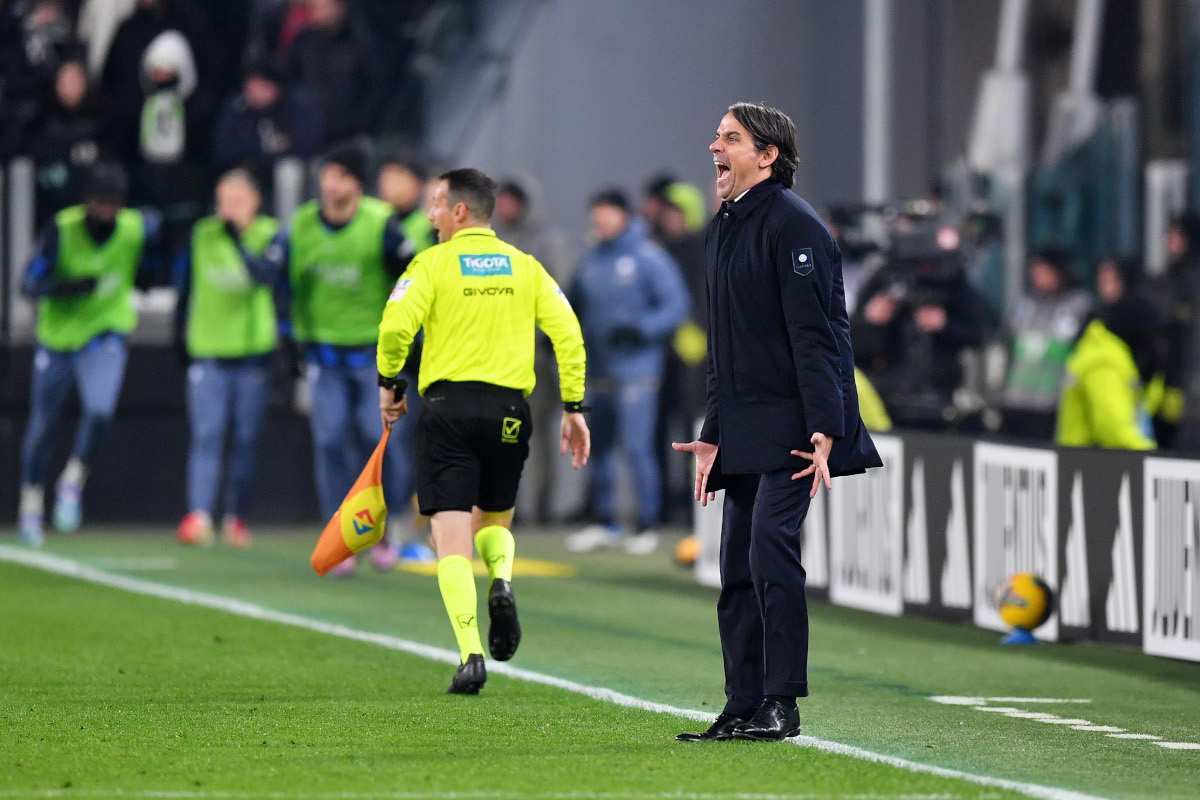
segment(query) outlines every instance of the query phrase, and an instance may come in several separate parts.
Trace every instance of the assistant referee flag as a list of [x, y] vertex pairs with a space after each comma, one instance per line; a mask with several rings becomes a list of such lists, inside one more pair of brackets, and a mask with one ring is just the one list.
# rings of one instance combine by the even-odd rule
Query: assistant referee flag
[[383, 457], [392, 429], [388, 427], [360, 475], [341, 505], [327, 524], [311, 557], [311, 563], [315, 571], [322, 576], [347, 558], [365, 550], [381, 540], [385, 531], [387, 511], [381, 482]]

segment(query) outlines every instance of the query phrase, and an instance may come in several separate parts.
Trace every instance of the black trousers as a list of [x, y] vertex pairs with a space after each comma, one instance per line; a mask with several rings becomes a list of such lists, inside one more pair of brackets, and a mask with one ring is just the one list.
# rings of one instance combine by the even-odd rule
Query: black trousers
[[761, 475], [726, 475], [721, 547], [722, 590], [718, 602], [718, 619], [726, 679], [726, 712], [747, 717], [768, 694], [799, 697], [808, 695], [807, 666], [809, 629], [805, 587], [806, 573], [801, 563], [800, 529], [809, 507], [812, 476], [792, 482], [793, 468]]

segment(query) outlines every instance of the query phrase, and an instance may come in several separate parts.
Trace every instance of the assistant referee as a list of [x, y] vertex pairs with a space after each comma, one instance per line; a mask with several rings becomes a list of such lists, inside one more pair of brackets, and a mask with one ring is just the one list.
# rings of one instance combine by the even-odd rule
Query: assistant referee
[[496, 183], [476, 169], [456, 169], [442, 174], [434, 185], [429, 215], [441, 243], [417, 255], [393, 290], [383, 313], [377, 354], [381, 415], [386, 426], [406, 414], [405, 382], [399, 375], [417, 331], [425, 327], [425, 341], [419, 371], [423, 405], [418, 418], [415, 443], [418, 502], [422, 513], [431, 516], [439, 586], [461, 653], [461, 662], [448, 693], [476, 695], [487, 679], [476, 616], [477, 598], [471, 564], [472, 542], [489, 568], [489, 649], [494, 659], [509, 660], [522, 638], [510, 582], [515, 545], [510, 529], [520, 475], [528, 453], [532, 423], [526, 398], [535, 387], [535, 325], [550, 337], [558, 361], [563, 409], [560, 452], [570, 451], [575, 469], [587, 462], [591, 435], [581, 412], [585, 381], [585, 350], [579, 322], [558, 285], [535, 258], [498, 239], [488, 225], [495, 205]]

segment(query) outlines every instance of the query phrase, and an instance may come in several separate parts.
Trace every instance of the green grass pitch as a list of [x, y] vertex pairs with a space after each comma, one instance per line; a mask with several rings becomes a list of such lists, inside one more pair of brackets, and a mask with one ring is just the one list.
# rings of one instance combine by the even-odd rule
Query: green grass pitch
[[[0, 797], [286, 798], [564, 798], [762, 798], [978, 798], [1041, 797], [1200, 798], [1200, 750], [1166, 749], [1155, 742], [1200, 743], [1200, 665], [1149, 658], [1135, 651], [1077, 644], [1001, 649], [996, 635], [966, 626], [879, 617], [821, 604], [812, 604], [811, 697], [801, 702], [804, 733], [821, 741], [820, 747], [739, 742], [695, 746], [673, 742], [675, 734], [704, 724], [493, 672], [480, 697], [447, 697], [451, 665], [371, 642], [113, 588], [12, 563], [13, 539], [5, 536], [0, 574]], [[577, 566], [575, 577], [518, 577], [514, 582], [526, 636], [513, 667], [674, 707], [716, 713], [723, 699], [713, 591], [698, 586], [664, 554], [639, 560], [616, 554], [569, 556], [558, 537], [519, 535], [518, 554]], [[335, 624], [419, 646], [454, 647], [433, 578], [405, 573], [375, 574], [365, 563], [349, 582], [315, 578], [306, 561], [316, 535], [260, 534], [249, 551], [180, 548], [165, 534], [110, 532], [53, 538], [45, 551], [120, 577], [242, 601], [318, 626]], [[832, 752], [831, 742], [984, 778], [984, 784]], [[1087, 700], [1073, 705], [985, 699], [984, 708], [1017, 708], [1017, 715], [931, 701], [932, 696]], [[1038, 714], [1086, 720], [1095, 731], [1039, 721]]]

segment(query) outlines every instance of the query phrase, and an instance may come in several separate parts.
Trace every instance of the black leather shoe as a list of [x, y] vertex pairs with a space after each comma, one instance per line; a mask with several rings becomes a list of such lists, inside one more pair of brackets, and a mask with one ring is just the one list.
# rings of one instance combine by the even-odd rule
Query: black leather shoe
[[448, 690], [447, 694], [463, 694], [476, 695], [485, 683], [487, 678], [484, 658], [482, 654], [470, 654], [466, 662], [460, 665]]
[[777, 741], [800, 734], [800, 719], [798, 709], [795, 705], [788, 706], [776, 700], [767, 699], [763, 702], [750, 720], [738, 725], [733, 732], [734, 738], [762, 741]]
[[686, 732], [675, 736], [676, 740], [686, 742], [726, 741], [734, 738], [734, 731], [737, 726], [745, 722], [746, 719], [722, 712], [705, 732], [697, 733]]
[[521, 629], [519, 624], [515, 602], [510, 583], [506, 579], [494, 579], [489, 590], [488, 603], [490, 621], [488, 641], [491, 654], [496, 661], [507, 661], [513, 657], [521, 640]]

